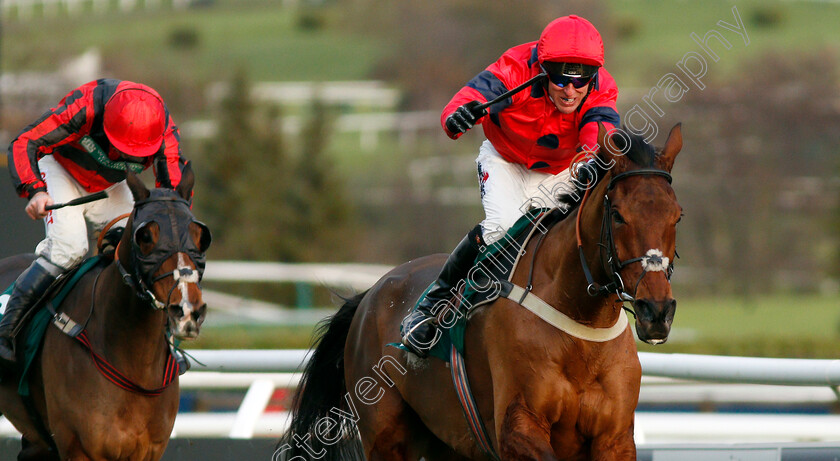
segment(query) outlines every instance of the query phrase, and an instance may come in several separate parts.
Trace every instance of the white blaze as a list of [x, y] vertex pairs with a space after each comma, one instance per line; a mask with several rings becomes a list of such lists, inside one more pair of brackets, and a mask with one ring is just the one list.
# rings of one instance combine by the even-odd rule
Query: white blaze
[[[188, 287], [189, 283], [197, 283], [197, 271], [195, 271], [188, 265], [184, 254], [178, 253], [178, 267], [175, 272], [175, 276], [181, 295], [180, 305], [184, 316], [179, 320], [178, 330], [182, 332], [185, 331], [186, 323], [192, 320], [191, 314], [194, 308], [188, 297]], [[181, 270], [185, 270], [193, 272], [190, 276], [180, 276]]]
[[642, 268], [647, 272], [652, 272], [665, 271], [669, 265], [669, 258], [664, 256], [660, 249], [649, 249], [641, 260]]

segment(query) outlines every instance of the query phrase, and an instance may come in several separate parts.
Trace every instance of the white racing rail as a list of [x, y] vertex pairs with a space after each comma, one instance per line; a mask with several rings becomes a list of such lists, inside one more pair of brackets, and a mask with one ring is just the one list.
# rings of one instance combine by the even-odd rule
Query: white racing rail
[[[644, 375], [640, 403], [717, 402], [741, 402], [765, 404], [781, 404], [795, 402], [829, 404], [836, 402], [840, 376], [840, 360], [781, 359], [671, 354], [639, 353]], [[238, 411], [225, 413], [178, 413], [173, 434], [175, 438], [217, 437], [241, 438], [264, 437], [279, 437], [288, 427], [287, 412], [265, 412], [275, 389], [294, 389], [301, 378], [299, 371], [309, 356], [308, 350], [195, 350], [190, 352], [198, 363], [180, 379], [182, 389], [240, 389], [247, 390]], [[648, 412], [638, 411], [636, 418], [636, 438], [639, 443], [664, 442], [766, 442], [840, 440], [840, 415], [778, 414], [748, 414]], [[12, 435], [16, 432], [6, 419], [0, 419], [0, 435]]]

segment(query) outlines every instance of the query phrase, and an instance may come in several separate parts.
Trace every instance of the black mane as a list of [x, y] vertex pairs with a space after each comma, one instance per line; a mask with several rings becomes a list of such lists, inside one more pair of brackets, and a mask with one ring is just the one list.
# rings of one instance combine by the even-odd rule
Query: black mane
[[[617, 133], [612, 135], [612, 143], [620, 151], [625, 153], [625, 157], [638, 166], [644, 168], [654, 167], [656, 159], [657, 153], [654, 147], [646, 142], [642, 136], [630, 132], [626, 129], [622, 129], [621, 135]], [[627, 144], [628, 139], [630, 144], [628, 148]]]

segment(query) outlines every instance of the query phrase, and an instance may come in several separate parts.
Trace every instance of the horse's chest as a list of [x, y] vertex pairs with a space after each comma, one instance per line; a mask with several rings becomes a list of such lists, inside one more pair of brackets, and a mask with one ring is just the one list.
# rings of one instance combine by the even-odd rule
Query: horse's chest
[[605, 433], [621, 430], [627, 426], [628, 422], [632, 422], [636, 401], [629, 390], [602, 385], [598, 383], [590, 383], [589, 385], [576, 387], [568, 386], [558, 400], [563, 404], [555, 411], [556, 418], [552, 425], [552, 431], [555, 435], [564, 437], [572, 433], [588, 437], [595, 437]]

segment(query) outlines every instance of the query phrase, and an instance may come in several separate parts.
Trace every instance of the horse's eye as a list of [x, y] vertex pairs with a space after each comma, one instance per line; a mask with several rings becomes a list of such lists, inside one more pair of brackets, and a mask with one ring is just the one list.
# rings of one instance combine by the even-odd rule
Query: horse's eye
[[143, 223], [134, 231], [134, 241], [140, 248], [140, 249], [145, 255], [153, 249], [159, 235], [159, 228], [157, 223], [152, 222], [150, 223]]
[[147, 227], [139, 229], [135, 235], [136, 242], [140, 245], [153, 243], [153, 238], [150, 231]]
[[612, 213], [611, 211], [613, 221], [617, 224], [625, 224], [626, 222], [620, 213], [616, 210], [612, 210]]

